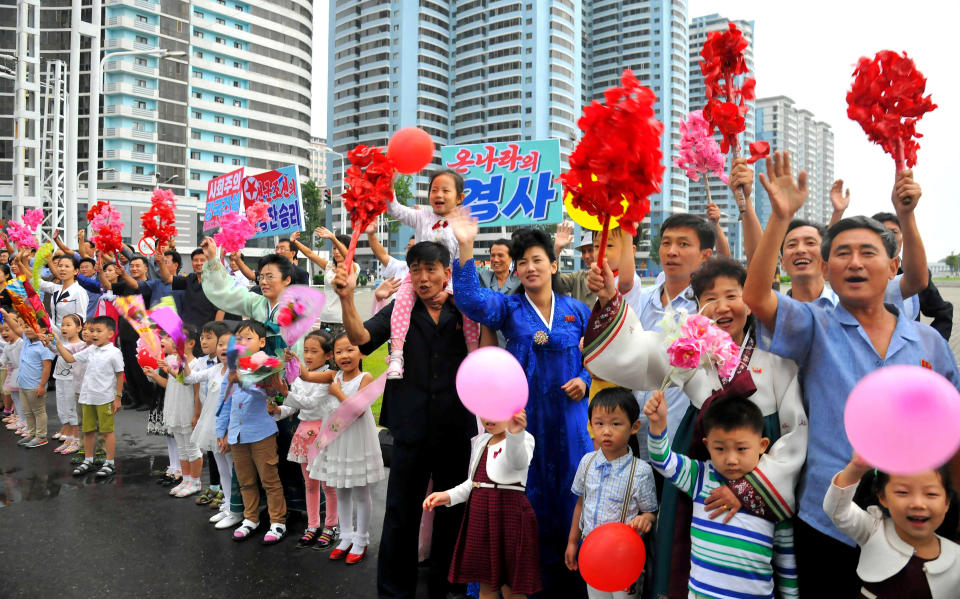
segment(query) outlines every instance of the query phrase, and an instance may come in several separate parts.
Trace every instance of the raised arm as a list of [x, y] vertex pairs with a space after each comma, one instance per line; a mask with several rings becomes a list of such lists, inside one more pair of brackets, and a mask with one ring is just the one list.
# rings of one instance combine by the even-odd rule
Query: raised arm
[[788, 152], [776, 152], [772, 158], [766, 158], [766, 174], [761, 173], [760, 179], [768, 195], [771, 206], [771, 215], [753, 259], [748, 268], [747, 278], [744, 285], [743, 298], [761, 323], [771, 331], [775, 329], [778, 299], [771, 286], [776, 270], [780, 247], [790, 221], [806, 200], [808, 193], [805, 171], [801, 172], [797, 180], [793, 178], [790, 168], [790, 161]]
[[636, 248], [633, 242], [633, 238], [625, 231], [621, 231], [621, 251], [619, 259], [619, 267], [618, 290], [623, 294], [629, 293], [632, 289], [637, 279], [636, 272], [635, 254]]
[[903, 259], [902, 266], [904, 274], [901, 280], [901, 293], [904, 298], [917, 294], [929, 285], [929, 274], [923, 241], [920, 235], [915, 217], [915, 209], [922, 192], [919, 184], [914, 182], [912, 170], [904, 169], [897, 174], [891, 198], [899, 220], [903, 242]]
[[228, 313], [249, 316], [256, 314], [261, 315], [264, 311], [255, 311], [258, 306], [263, 310], [262, 305], [268, 301], [261, 296], [235, 285], [235, 281], [228, 275], [222, 263], [217, 258], [217, 246], [210, 237], [203, 239], [201, 246], [207, 259], [203, 267], [201, 283], [203, 291], [212, 304]]
[[458, 308], [463, 314], [492, 329], [499, 330], [504, 326], [508, 316], [507, 296], [481, 287], [473, 259], [473, 243], [478, 231], [478, 220], [470, 214], [469, 208], [462, 208], [459, 214], [448, 220], [459, 245], [460, 253], [459, 260], [453, 263], [453, 281], [454, 295]]
[[367, 343], [371, 340], [371, 336], [359, 314], [354, 301], [354, 291], [356, 284], [357, 270], [353, 268], [351, 273], [347, 276], [345, 265], [341, 265], [337, 268], [334, 283], [334, 290], [341, 299], [342, 321], [350, 342], [359, 346]]
[[166, 251], [165, 246], [161, 246], [161, 254], [160, 252], [161, 259], [156, 261], [157, 269], [161, 279], [166, 285], [170, 285], [173, 279], [173, 274], [169, 270], [166, 265], [166, 261], [163, 257], [163, 252]]
[[719, 207], [711, 201], [707, 204], [706, 211], [706, 215], [707, 219], [714, 228], [716, 236], [716, 251], [719, 256], [728, 257], [732, 256], [728, 240], [725, 234], [724, 228], [720, 224], [722, 214]]
[[60, 230], [54, 230], [52, 239], [59, 249], [69, 255], [73, 255], [74, 251], [65, 244], [60, 238]]
[[72, 363], [76, 362], [76, 360], [72, 353], [66, 348], [63, 340], [59, 333], [55, 331], [52, 331], [52, 335], [56, 338], [56, 342], [55, 346], [57, 351], [62, 358], [68, 363]]
[[315, 229], [315, 233], [322, 238], [330, 240], [334, 248], [338, 250], [343, 256], [346, 256], [348, 252], [348, 248], [339, 240], [333, 232], [321, 226]]
[[289, 239], [290, 243], [294, 245], [296, 249], [308, 259], [318, 265], [321, 269], [325, 269], [329, 261], [318, 255], [305, 245], [299, 241], [300, 236], [300, 232], [293, 232]]
[[380, 242], [376, 234], [376, 223], [374, 222], [368, 226], [365, 232], [366, 233], [369, 246], [374, 255], [385, 268], [388, 265], [390, 260], [390, 256], [386, 249]]
[[844, 195], [843, 191], [843, 179], [837, 179], [832, 185], [830, 191], [830, 198], [833, 210], [828, 226], [831, 227], [842, 219], [843, 215], [850, 203], [850, 192], [849, 187]]
[[558, 259], [563, 250], [572, 243], [573, 237], [573, 224], [568, 221], [564, 221], [557, 226], [557, 230], [554, 239], [554, 252]]
[[252, 269], [243, 261], [240, 252], [233, 252], [229, 257], [231, 266], [235, 271], [239, 271], [250, 281], [256, 282], [256, 275]]
[[740, 158], [734, 161], [728, 182], [730, 189], [734, 193], [738, 187], [742, 189], [746, 200], [746, 206], [742, 216], [742, 223], [745, 256], [748, 265], [750, 263], [759, 243], [763, 230], [755, 211], [754, 203], [750, 199], [754, 178], [754, 171], [748, 164], [746, 158]]

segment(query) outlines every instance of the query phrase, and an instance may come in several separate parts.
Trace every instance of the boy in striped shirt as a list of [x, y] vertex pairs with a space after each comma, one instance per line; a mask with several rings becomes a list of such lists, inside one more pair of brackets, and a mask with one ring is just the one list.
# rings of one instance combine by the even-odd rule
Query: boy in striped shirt
[[774, 598], [775, 580], [780, 597], [799, 597], [798, 593], [791, 521], [777, 523], [740, 511], [715, 521], [705, 508], [705, 502], [713, 490], [753, 471], [770, 440], [762, 436], [763, 418], [759, 408], [746, 397], [729, 397], [714, 401], [702, 416], [703, 441], [711, 460], [699, 461], [671, 451], [667, 434], [667, 406], [662, 392], [658, 391], [645, 403], [644, 412], [649, 421], [648, 449], [653, 466], [668, 480], [693, 499], [693, 517], [691, 527], [691, 564], [689, 585], [690, 596], [723, 599]]

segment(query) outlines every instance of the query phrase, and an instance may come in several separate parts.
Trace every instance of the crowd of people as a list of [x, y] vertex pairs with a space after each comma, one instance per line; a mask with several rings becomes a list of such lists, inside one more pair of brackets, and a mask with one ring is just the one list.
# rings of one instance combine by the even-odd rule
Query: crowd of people
[[[5, 423], [28, 449], [47, 445], [46, 391], [51, 374], [56, 383], [59, 453], [75, 454], [75, 476], [109, 477], [117, 471], [114, 414], [124, 405], [147, 412], [146, 431], [166, 437], [170, 465], [161, 481], [172, 496], [216, 508], [210, 522], [243, 542], [260, 527], [262, 486], [269, 526], [261, 542], [269, 546], [285, 538], [288, 509], [305, 509], [308, 521], [297, 546], [330, 549], [329, 558], [355, 565], [367, 557], [373, 511], [369, 485], [388, 479], [376, 570], [379, 597], [415, 597], [419, 564], [428, 557], [427, 592], [432, 599], [478, 592], [479, 597], [771, 597], [776, 596], [959, 597], [960, 581], [955, 485], [958, 461], [915, 475], [878, 472], [854, 453], [842, 426], [845, 400], [859, 379], [886, 365], [909, 364], [930, 368], [960, 388], [960, 372], [949, 346], [953, 307], [941, 298], [931, 279], [914, 213], [922, 192], [909, 169], [897, 173], [891, 197], [893, 212], [844, 218], [849, 198], [838, 181], [831, 194], [835, 210], [830, 227], [793, 218], [807, 198], [805, 175], [793, 176], [786, 153], [775, 153], [762, 176], [772, 213], [764, 229], [748, 200], [742, 214], [747, 266], [732, 259], [715, 204], [705, 215], [675, 214], [660, 225], [657, 252], [663, 273], [653, 285], [642, 285], [635, 266], [636, 238], [614, 228], [598, 264], [599, 235], [578, 246], [584, 270], [558, 274], [557, 254], [572, 241], [572, 226], [560, 225], [555, 236], [527, 227], [491, 244], [489, 269], [478, 269], [472, 257], [479, 224], [463, 207], [464, 180], [452, 170], [431, 177], [428, 206], [409, 208], [393, 203], [388, 214], [415, 229], [404, 262], [387, 254], [371, 226], [365, 234], [383, 268], [372, 316], [361, 315], [354, 296], [359, 268], [343, 266], [349, 240], [321, 228], [316, 233], [333, 244], [330, 261], [291, 236], [250, 269], [239, 254], [222, 256], [210, 238], [191, 254], [192, 273], [181, 276], [177, 249], [163, 247], [155, 258], [126, 251], [113, 263], [80, 236], [76, 250], [60, 242], [40, 290], [48, 300], [51, 330], [33, 326], [14, 311], [7, 291], [1, 294]], [[503, 422], [479, 419], [465, 409], [457, 394], [457, 371], [469, 352], [481, 346], [500, 346], [516, 358], [528, 378], [527, 407]], [[585, 583], [578, 570], [578, 552], [587, 534], [610, 522], [624, 522], [644, 538], [649, 555], [642, 577], [618, 592], [602, 591]], [[708, 365], [678, 373], [669, 363], [663, 333], [681, 316], [701, 313], [735, 342], [737, 367], [727, 376]], [[115, 297], [135, 294], [150, 307], [172, 296], [184, 323], [186, 363], [178, 363], [175, 339], [160, 336], [167, 359], [152, 367], [138, 363], [138, 333], [110, 304]], [[331, 442], [317, 445], [325, 420], [374, 382], [362, 359], [389, 342], [380, 424], [393, 438], [389, 473], [384, 467], [376, 424], [369, 407]], [[323, 268], [327, 303], [316, 327], [290, 347], [281, 334], [279, 298], [288, 286], [308, 282], [299, 254]], [[297, 361], [300, 373], [293, 381], [277, 374], [254, 384], [237, 377], [227, 362], [232, 344]], [[0, 283], [31, 271], [31, 250], [7, 246], [0, 256]], [[744, 160], [736, 161], [729, 182], [750, 198], [754, 173]], [[778, 264], [789, 277], [790, 291], [779, 293]]]

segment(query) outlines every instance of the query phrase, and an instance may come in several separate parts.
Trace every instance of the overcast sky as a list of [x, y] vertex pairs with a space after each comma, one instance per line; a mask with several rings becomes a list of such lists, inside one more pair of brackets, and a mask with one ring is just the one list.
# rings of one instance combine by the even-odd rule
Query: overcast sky
[[[714, 13], [730, 18], [755, 20], [754, 53], [758, 96], [785, 95], [832, 126], [835, 136], [835, 172], [851, 189], [852, 202], [847, 214], [870, 214], [892, 208], [889, 197], [894, 175], [894, 160], [867, 139], [860, 126], [846, 117], [845, 93], [850, 86], [854, 64], [860, 55], [873, 55], [880, 49], [907, 51], [928, 79], [927, 91], [939, 107], [920, 122], [918, 129], [922, 134], [915, 177], [924, 189], [917, 216], [930, 262], [944, 258], [950, 251], [960, 251], [960, 144], [954, 145], [960, 138], [960, 76], [951, 50], [960, 20], [960, 4], [954, 0], [868, 1], [808, 0], [804, 2], [775, 2], [752, 0], [689, 0], [689, 18]], [[326, 127], [328, 0], [315, 0], [314, 43], [313, 134], [325, 135]], [[691, 98], [690, 109], [697, 109], [697, 99]], [[956, 169], [957, 178], [949, 177]]]

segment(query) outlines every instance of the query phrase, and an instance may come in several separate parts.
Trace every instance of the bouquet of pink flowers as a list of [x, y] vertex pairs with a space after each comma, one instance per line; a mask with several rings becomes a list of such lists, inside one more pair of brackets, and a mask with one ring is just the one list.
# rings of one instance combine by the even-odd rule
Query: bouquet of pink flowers
[[667, 374], [661, 386], [661, 390], [666, 389], [672, 383], [677, 386], [682, 386], [684, 378], [683, 371], [713, 364], [722, 378], [727, 379], [733, 375], [737, 366], [740, 349], [727, 332], [720, 329], [708, 318], [700, 314], [688, 314], [682, 311], [678, 314], [670, 310], [661, 322], [661, 330], [664, 334], [671, 369]]
[[247, 384], [257, 383], [279, 372], [283, 372], [285, 368], [284, 362], [276, 357], [271, 357], [263, 351], [259, 351], [251, 355], [240, 357], [237, 362], [239, 375], [242, 383]]

